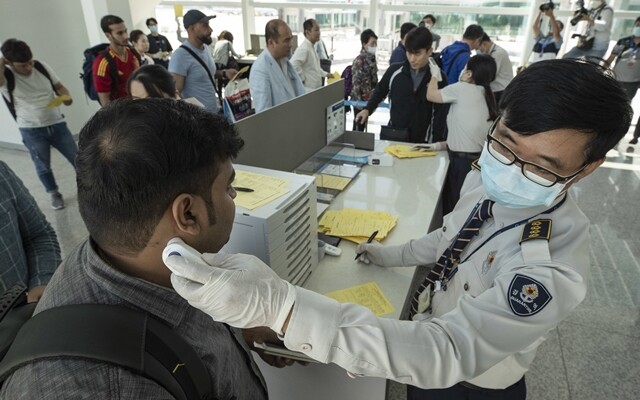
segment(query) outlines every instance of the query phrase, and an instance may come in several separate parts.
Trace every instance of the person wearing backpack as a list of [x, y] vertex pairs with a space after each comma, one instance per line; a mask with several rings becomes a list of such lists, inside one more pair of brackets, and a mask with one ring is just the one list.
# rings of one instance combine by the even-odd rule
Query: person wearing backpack
[[[432, 53], [432, 37], [430, 31], [424, 27], [416, 27], [405, 36], [405, 44], [408, 60], [403, 63], [393, 64], [388, 68], [373, 92], [365, 108], [356, 115], [354, 120], [362, 126], [366, 125], [368, 117], [373, 113], [381, 102], [388, 96], [390, 105], [390, 119], [388, 126], [402, 133], [392, 140], [416, 143], [424, 143], [427, 139], [428, 130], [439, 133], [444, 131], [445, 118], [436, 118], [442, 110], [441, 106], [428, 101], [426, 96], [427, 86], [431, 78], [428, 60]], [[441, 87], [446, 86], [446, 81], [442, 81]], [[431, 127], [432, 123], [436, 126]]]
[[23, 41], [15, 39], [8, 39], [1, 46], [2, 57], [0, 57], [0, 90], [10, 111], [17, 123], [24, 144], [29, 151], [35, 166], [38, 177], [51, 197], [51, 206], [55, 211], [65, 207], [63, 196], [59, 193], [58, 188], [51, 166], [51, 147], [55, 148], [75, 167], [75, 159], [78, 148], [59, 108], [51, 105], [52, 102], [59, 101], [68, 107], [73, 101], [68, 90], [61, 82], [53, 70], [45, 62], [34, 60], [30, 47]]
[[100, 26], [109, 41], [109, 46], [104, 51], [100, 52], [93, 62], [92, 69], [93, 82], [98, 96], [98, 99], [102, 107], [107, 106], [111, 101], [127, 96], [126, 86], [129, 77], [141, 64], [140, 59], [136, 52], [130, 48], [127, 30], [124, 22], [120, 17], [113, 15], [107, 15], [101, 18]]
[[459, 77], [468, 61], [471, 56], [471, 51], [476, 49], [480, 46], [481, 40], [484, 34], [484, 29], [479, 25], [473, 24], [468, 26], [465, 30], [461, 41], [457, 41], [443, 49], [440, 56], [442, 63], [441, 67], [448, 79], [449, 85], [458, 82]]
[[[33, 320], [66, 306], [79, 305], [115, 305], [149, 314], [171, 330], [193, 348], [205, 366], [211, 381], [210, 399], [267, 400], [267, 388], [242, 331], [215, 321], [180, 297], [171, 287], [169, 270], [162, 262], [162, 251], [170, 239], [177, 237], [202, 252], [218, 252], [229, 238], [235, 215], [232, 160], [243, 146], [243, 141], [225, 117], [175, 99], [122, 99], [98, 111], [81, 130], [77, 177], [79, 210], [90, 236], [68, 254], [50, 281], [36, 309]], [[7, 377], [0, 391], [1, 399], [78, 398], [135, 400], [142, 399], [174, 399], [162, 385], [118, 364], [76, 357], [59, 356], [28, 361]], [[137, 339], [124, 337], [122, 347]]]

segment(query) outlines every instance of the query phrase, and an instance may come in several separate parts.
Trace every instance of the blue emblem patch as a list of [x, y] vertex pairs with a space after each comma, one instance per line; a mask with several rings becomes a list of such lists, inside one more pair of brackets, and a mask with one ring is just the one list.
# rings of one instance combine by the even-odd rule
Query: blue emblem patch
[[513, 279], [509, 287], [509, 290], [507, 295], [510, 307], [515, 315], [526, 317], [534, 315], [540, 311], [551, 301], [552, 297], [546, 288], [539, 282], [531, 278], [522, 275], [516, 274]]

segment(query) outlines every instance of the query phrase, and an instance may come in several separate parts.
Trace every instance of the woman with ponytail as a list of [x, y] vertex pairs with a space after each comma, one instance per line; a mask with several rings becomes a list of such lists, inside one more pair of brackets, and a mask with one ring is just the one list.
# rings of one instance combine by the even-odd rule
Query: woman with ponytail
[[446, 142], [436, 143], [433, 147], [439, 150], [448, 150], [450, 162], [443, 192], [443, 210], [444, 214], [452, 211], [459, 198], [461, 188], [467, 174], [471, 169], [472, 162], [478, 159], [482, 150], [488, 130], [498, 115], [497, 106], [490, 85], [496, 75], [496, 63], [490, 55], [477, 55], [470, 58], [457, 83], [438, 89], [439, 74], [433, 74], [427, 90], [427, 100], [433, 103], [452, 103], [447, 117], [448, 137]]

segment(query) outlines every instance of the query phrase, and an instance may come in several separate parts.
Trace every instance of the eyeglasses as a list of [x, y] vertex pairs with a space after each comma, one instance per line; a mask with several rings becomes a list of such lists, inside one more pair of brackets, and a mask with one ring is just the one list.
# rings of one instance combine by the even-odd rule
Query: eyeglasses
[[487, 137], [487, 150], [495, 159], [505, 165], [511, 165], [515, 163], [521, 167], [521, 172], [526, 178], [535, 183], [545, 187], [550, 187], [558, 183], [566, 182], [574, 178], [587, 167], [587, 163], [576, 172], [568, 176], [561, 176], [540, 165], [526, 161], [517, 156], [511, 149], [497, 139], [492, 136], [496, 128], [500, 118], [497, 118], [490, 128]]

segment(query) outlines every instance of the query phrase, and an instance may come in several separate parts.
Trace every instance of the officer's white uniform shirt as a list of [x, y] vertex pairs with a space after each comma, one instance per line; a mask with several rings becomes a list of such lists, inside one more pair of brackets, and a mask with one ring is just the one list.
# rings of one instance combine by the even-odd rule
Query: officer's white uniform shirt
[[[354, 374], [383, 377], [425, 388], [447, 388], [463, 380], [487, 388], [505, 388], [518, 381], [529, 368], [538, 346], [544, 341], [545, 335], [567, 316], [585, 297], [588, 277], [589, 259], [588, 221], [569, 195], [565, 202], [550, 215], [538, 215], [549, 208], [509, 209], [496, 204], [493, 208], [494, 217], [484, 223], [479, 234], [463, 252], [457, 273], [448, 284], [447, 291], [437, 291], [432, 300], [432, 315], [418, 315], [427, 319], [417, 322], [378, 318], [367, 308], [351, 304], [344, 304], [298, 287], [297, 298], [285, 337], [285, 344], [288, 348], [301, 351], [322, 362], [334, 362]], [[479, 172], [474, 170], [469, 173], [456, 209], [446, 217], [442, 228], [407, 244], [403, 265], [432, 264], [450, 244], [477, 203], [486, 198]], [[529, 217], [553, 219], [551, 240], [530, 240], [519, 244], [524, 225], [504, 232], [486, 243], [467, 260], [468, 255], [499, 229]], [[530, 297], [528, 307], [535, 303], [538, 309], [527, 312], [522, 307], [523, 282], [535, 285], [535, 302]]]

